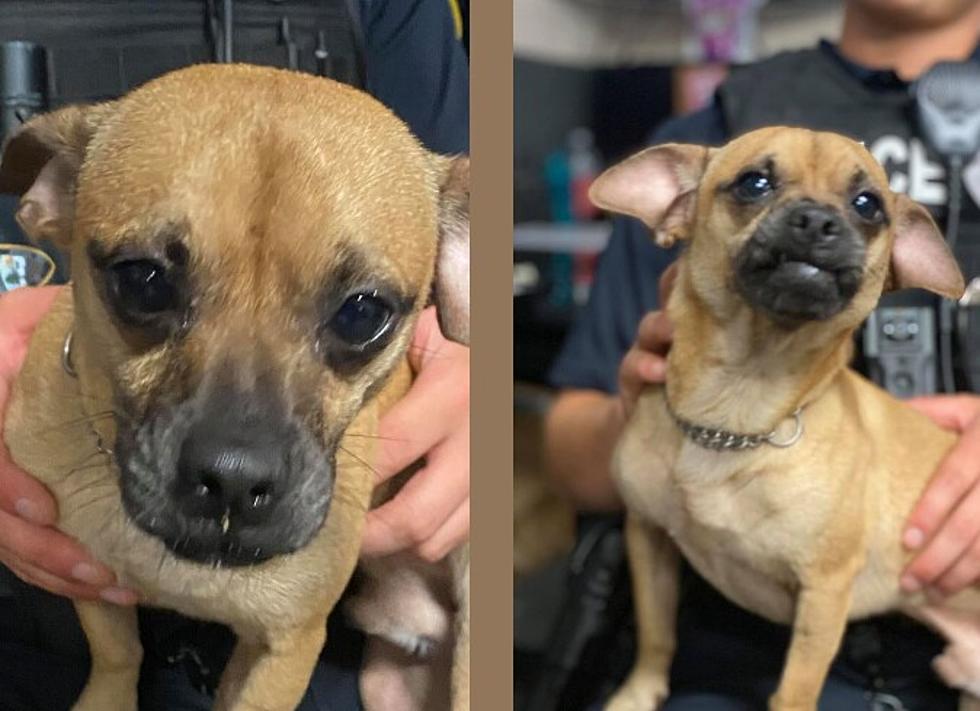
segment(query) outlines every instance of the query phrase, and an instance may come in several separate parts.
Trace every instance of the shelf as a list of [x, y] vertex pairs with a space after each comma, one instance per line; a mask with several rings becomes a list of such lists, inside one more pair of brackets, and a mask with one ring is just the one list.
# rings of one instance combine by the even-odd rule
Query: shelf
[[612, 225], [608, 222], [572, 223], [527, 222], [514, 225], [514, 251], [557, 253], [597, 253], [604, 250], [609, 238]]

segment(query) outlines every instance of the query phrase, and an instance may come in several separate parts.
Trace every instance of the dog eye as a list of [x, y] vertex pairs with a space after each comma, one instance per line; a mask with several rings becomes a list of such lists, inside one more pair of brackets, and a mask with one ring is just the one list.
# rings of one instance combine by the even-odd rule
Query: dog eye
[[868, 192], [862, 192], [855, 197], [852, 202], [852, 206], [861, 218], [868, 221], [877, 221], [883, 216], [881, 201], [875, 194]]
[[352, 346], [363, 347], [374, 341], [389, 329], [391, 322], [392, 309], [375, 293], [359, 293], [351, 296], [342, 304], [329, 323], [331, 330], [342, 340]]
[[138, 314], [155, 314], [175, 308], [177, 299], [176, 290], [163, 266], [151, 260], [132, 260], [117, 263], [111, 267], [113, 290], [118, 305], [127, 312]]
[[752, 202], [760, 199], [773, 191], [775, 187], [769, 177], [763, 173], [758, 171], [750, 171], [743, 174], [737, 178], [734, 184], [734, 194], [737, 199], [746, 202]]

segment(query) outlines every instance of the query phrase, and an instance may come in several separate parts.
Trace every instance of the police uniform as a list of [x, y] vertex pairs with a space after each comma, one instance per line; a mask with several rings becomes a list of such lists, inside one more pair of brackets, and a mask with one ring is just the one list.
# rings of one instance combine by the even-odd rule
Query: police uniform
[[[235, 0], [234, 60], [297, 68], [362, 86], [399, 115], [430, 150], [447, 154], [468, 152], [468, 62], [450, 12], [451, 0], [279, 0]], [[70, 103], [111, 99], [152, 78], [180, 66], [211, 59], [214, 39], [203, 32], [202, 10], [215, 4], [194, 0], [154, 0], [153, 4], [114, 0], [109, 2], [4, 2], [0, 40], [29, 39], [47, 47], [55, 76], [51, 82], [51, 109]], [[61, 711], [70, 708], [88, 677], [89, 652], [70, 601], [24, 584], [0, 564], [0, 711]], [[145, 654], [140, 680], [140, 711], [205, 711], [213, 705], [213, 691], [235, 641], [224, 626], [189, 620], [171, 612], [140, 609], [140, 628]], [[361, 708], [357, 681], [362, 641], [360, 634], [346, 627], [339, 614], [330, 618], [327, 645], [298, 711], [351, 711]], [[13, 220], [14, 197], [0, 195], [0, 243], [25, 241]], [[326, 67], [317, 63], [321, 32], [326, 38], [330, 56]], [[290, 18], [293, 50], [283, 44], [281, 18]]]
[[[707, 109], [667, 122], [655, 135], [653, 143], [684, 142], [718, 145], [739, 134], [766, 125], [793, 125], [843, 133], [863, 142], [887, 170], [892, 186], [927, 206], [940, 224], [945, 224], [948, 187], [945, 164], [917, 133], [915, 107], [909, 85], [891, 71], [869, 69], [849, 61], [831, 44], [823, 41], [817, 48], [780, 54], [761, 62], [733, 70]], [[687, 567], [684, 573], [678, 623], [678, 646], [671, 672], [671, 696], [664, 711], [746, 711], [763, 708], [777, 684], [789, 639], [789, 629], [766, 621], [734, 606]], [[614, 394], [620, 361], [633, 342], [639, 320], [646, 312], [658, 308], [658, 280], [665, 267], [677, 257], [678, 249], [667, 251], [654, 247], [647, 229], [636, 220], [616, 219], [610, 243], [600, 259], [589, 302], [552, 367], [549, 378], [555, 387], [596, 389]], [[941, 639], [903, 616], [891, 615], [850, 624], [820, 699], [820, 711], [940, 711], [957, 709], [957, 695], [942, 685], [931, 671], [930, 660], [942, 650]], [[964, 190], [956, 253], [967, 277], [980, 275], [980, 212], [977, 191]], [[925, 292], [886, 294], [886, 303], [905, 305], [936, 304]], [[980, 47], [972, 57], [980, 60]]]

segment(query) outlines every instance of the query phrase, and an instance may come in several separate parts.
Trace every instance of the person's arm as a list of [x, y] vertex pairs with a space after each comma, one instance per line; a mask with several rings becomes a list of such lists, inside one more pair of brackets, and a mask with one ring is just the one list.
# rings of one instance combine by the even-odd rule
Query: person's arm
[[[663, 310], [647, 313], [640, 321], [635, 340], [620, 363], [618, 374], [618, 390], [616, 394], [587, 389], [567, 389], [560, 393], [548, 413], [545, 424], [545, 457], [552, 480], [559, 490], [580, 508], [591, 510], [617, 510], [623, 506], [612, 479], [609, 467], [613, 450], [643, 388], [649, 384], [663, 382], [666, 374], [666, 355], [672, 339], [672, 325]], [[665, 303], [673, 282], [675, 271], [672, 266], [667, 268], [660, 280], [660, 303]]]
[[546, 417], [544, 436], [546, 469], [557, 491], [580, 509], [595, 511], [616, 510], [623, 506], [610, 475], [609, 464], [614, 445], [622, 430], [623, 422], [618, 397], [599, 391], [598, 390], [566, 390], [557, 396]]
[[544, 433], [545, 467], [556, 489], [583, 510], [612, 510], [622, 507], [609, 468], [611, 454], [637, 396], [645, 383], [662, 380], [665, 368], [663, 358], [669, 343], [669, 327], [664, 316], [645, 314], [659, 304], [658, 277], [666, 271], [675, 254], [654, 247], [645, 227], [635, 220], [616, 219], [608, 247], [601, 257], [586, 310], [574, 327], [551, 371], [549, 380], [561, 390], [546, 417]]

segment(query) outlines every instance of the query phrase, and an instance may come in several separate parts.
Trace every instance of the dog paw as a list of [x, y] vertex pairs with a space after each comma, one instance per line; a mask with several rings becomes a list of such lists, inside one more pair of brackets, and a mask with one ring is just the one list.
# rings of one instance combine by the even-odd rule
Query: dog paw
[[666, 680], [653, 676], [632, 674], [623, 685], [605, 705], [605, 711], [656, 711], [667, 697], [668, 691]]
[[936, 672], [948, 686], [960, 690], [973, 697], [980, 697], [980, 669], [978, 669], [978, 660], [967, 650], [958, 645], [950, 645], [945, 649], [944, 653], [933, 659], [932, 666]]
[[382, 636], [412, 656], [423, 659], [428, 658], [433, 652], [438, 645], [438, 641], [430, 637], [423, 635], [419, 635], [403, 630], [391, 630]]

